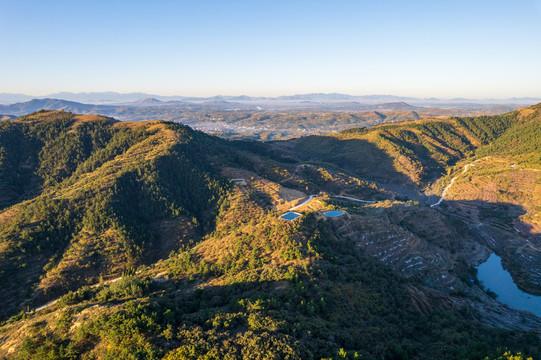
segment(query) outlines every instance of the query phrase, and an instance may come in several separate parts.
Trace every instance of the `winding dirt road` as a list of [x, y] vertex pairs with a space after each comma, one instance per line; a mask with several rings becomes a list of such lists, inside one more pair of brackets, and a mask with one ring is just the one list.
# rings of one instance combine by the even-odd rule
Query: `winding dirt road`
[[475, 166], [475, 164], [471, 163], [466, 165], [465, 165], [462, 172], [451, 179], [451, 182], [443, 189], [442, 194], [438, 202], [430, 206], [433, 207], [438, 206], [444, 199], [446, 193], [453, 184], [458, 177], [466, 172], [470, 166]]

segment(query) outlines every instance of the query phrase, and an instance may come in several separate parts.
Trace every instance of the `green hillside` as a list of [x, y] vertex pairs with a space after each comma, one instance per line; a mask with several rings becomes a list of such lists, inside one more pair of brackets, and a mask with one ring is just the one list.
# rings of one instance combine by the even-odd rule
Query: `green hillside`
[[[33, 293], [33, 298], [46, 299], [60, 295], [69, 289], [98, 282], [100, 277], [115, 274], [161, 258], [181, 245], [174, 240], [190, 235], [196, 241], [198, 234], [212, 226], [215, 210], [229, 185], [214, 174], [201, 153], [207, 139], [205, 135], [179, 125], [156, 123], [131, 125], [100, 118], [79, 117], [68, 113], [39, 113], [3, 125], [0, 137], [7, 140], [2, 142], [3, 158], [2, 162], [4, 205], [19, 201], [0, 214], [0, 235], [2, 240], [0, 280], [6, 285], [1, 293], [2, 301], [14, 304]], [[164, 220], [176, 223], [167, 237], [155, 230]], [[4, 313], [12, 310], [11, 305], [1, 308]]]
[[426, 185], [445, 173], [446, 169], [453, 166], [459, 161], [473, 156], [502, 155], [518, 156], [516, 161], [526, 161], [539, 163], [539, 133], [541, 126], [541, 114], [538, 106], [524, 111], [517, 111], [501, 115], [466, 118], [452, 118], [448, 120], [423, 120], [366, 128], [346, 130], [340, 133], [323, 136], [312, 136], [291, 140], [299, 153], [298, 157], [312, 161], [321, 161], [339, 165], [355, 173], [375, 179], [388, 181], [390, 173], [398, 173], [398, 178], [392, 181], [407, 185]]
[[532, 107], [515, 112], [515, 117], [516, 121], [512, 121], [507, 127], [506, 131], [495, 137], [493, 141], [477, 151], [479, 156], [495, 155], [504, 156], [513, 156], [519, 163], [541, 164], [541, 105], [537, 105]]
[[299, 223], [287, 224], [266, 212], [236, 189], [221, 208], [217, 229], [196, 248], [172, 253], [169, 259], [109, 285], [82, 289], [64, 296], [53, 310], [43, 311], [24, 320], [13, 319], [6, 327], [8, 345], [22, 341], [14, 358], [64, 358], [93, 357], [196, 359], [223, 357], [228, 358], [314, 359], [327, 358], [341, 359], [376, 358], [478, 359], [499, 354], [502, 346], [536, 355], [538, 349], [530, 343], [537, 335], [484, 327], [475, 321], [475, 313], [463, 306], [457, 313], [449, 304], [442, 304], [440, 295], [430, 296], [420, 303], [416, 299], [421, 283], [401, 278], [369, 257], [356, 255], [351, 241], [334, 236], [332, 223], [309, 216]]
[[[0, 326], [0, 358], [21, 359], [494, 359], [509, 351], [539, 358], [541, 318], [500, 305], [475, 279], [475, 265], [485, 260], [493, 249], [484, 241], [482, 229], [472, 222], [476, 215], [463, 216], [455, 207], [482, 208], [487, 219], [490, 200], [459, 198], [476, 191], [450, 192], [453, 199], [439, 209], [422, 205], [432, 200], [428, 195], [422, 203], [409, 200], [411, 188], [419, 193], [443, 175], [452, 174], [466, 161], [505, 155], [500, 153], [516, 136], [524, 142], [540, 124], [537, 107], [499, 116], [406, 122], [271, 143], [221, 140], [178, 124], [160, 121], [127, 123], [99, 116], [85, 116], [46, 110], [0, 124], [0, 244], [1, 318], [8, 321]], [[536, 208], [532, 196], [507, 192], [508, 221], [522, 221], [520, 210]], [[536, 137], [516, 149], [516, 164], [535, 166]], [[278, 217], [292, 207], [302, 217], [289, 222]], [[345, 215], [332, 219], [323, 214], [328, 210], [341, 210]], [[535, 177], [529, 177], [527, 192], [536, 192]], [[235, 185], [229, 180], [242, 178], [246, 184]], [[53, 300], [57, 302], [37, 311], [32, 310]], [[525, 272], [525, 282], [535, 276]]]

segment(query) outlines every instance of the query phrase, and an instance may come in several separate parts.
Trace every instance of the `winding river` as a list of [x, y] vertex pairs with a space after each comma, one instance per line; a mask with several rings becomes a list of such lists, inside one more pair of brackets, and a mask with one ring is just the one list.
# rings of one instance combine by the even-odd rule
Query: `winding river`
[[483, 283], [485, 287], [498, 295], [497, 299], [501, 302], [515, 309], [529, 311], [541, 317], [541, 296], [532, 295], [520, 290], [514, 282], [509, 272], [502, 267], [501, 258], [493, 252], [485, 262], [477, 267], [478, 271], [477, 278]]

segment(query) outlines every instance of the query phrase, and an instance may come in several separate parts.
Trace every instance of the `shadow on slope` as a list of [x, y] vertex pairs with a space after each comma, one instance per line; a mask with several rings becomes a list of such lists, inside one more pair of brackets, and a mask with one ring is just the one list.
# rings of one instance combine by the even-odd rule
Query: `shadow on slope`
[[420, 150], [409, 150], [413, 155], [409, 158], [400, 154], [395, 158], [391, 157], [388, 152], [380, 148], [373, 143], [364, 139], [339, 139], [329, 136], [311, 136], [294, 140], [295, 144], [294, 152], [299, 159], [333, 168], [340, 168], [363, 179], [372, 180], [379, 186], [393, 193], [395, 198], [402, 200], [410, 199], [424, 203], [437, 202], [437, 196], [427, 196], [420, 191], [421, 181], [425, 176], [425, 167], [430, 168], [431, 163], [429, 159], [426, 165], [416, 158], [423, 157], [415, 155], [415, 151], [425, 154]]

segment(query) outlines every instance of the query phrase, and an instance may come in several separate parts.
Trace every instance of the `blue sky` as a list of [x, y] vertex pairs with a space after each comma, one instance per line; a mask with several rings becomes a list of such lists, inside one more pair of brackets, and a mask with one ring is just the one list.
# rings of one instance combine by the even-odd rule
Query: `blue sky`
[[292, 0], [210, 1], [138, 1], [102, 0], [86, 1], [0, 0], [0, 92], [16, 92], [39, 95], [60, 91], [87, 92], [93, 91], [144, 92], [165, 95], [209, 96], [218, 94], [268, 96], [315, 92], [338, 92], [356, 95], [389, 94], [408, 96], [489, 98], [541, 96], [541, 0], [369, 1], [310, 1]]

